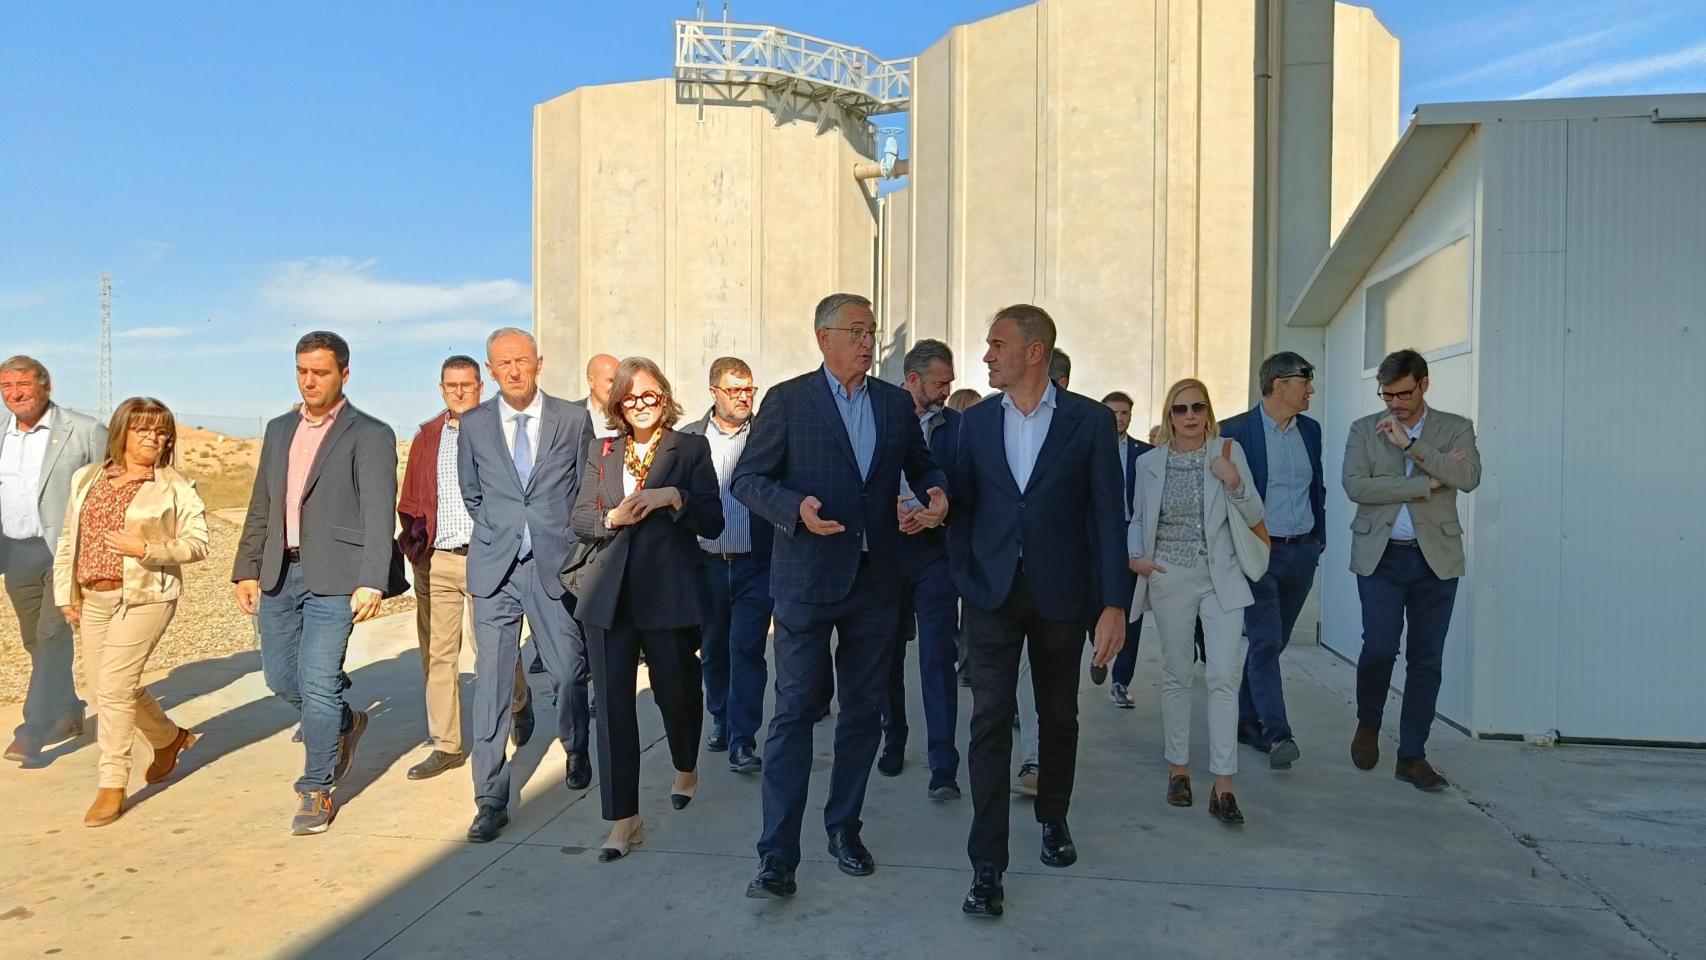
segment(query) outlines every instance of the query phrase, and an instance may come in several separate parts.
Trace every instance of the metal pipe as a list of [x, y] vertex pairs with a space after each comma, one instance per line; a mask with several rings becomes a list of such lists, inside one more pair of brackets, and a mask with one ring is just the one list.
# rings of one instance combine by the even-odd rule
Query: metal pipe
[[[876, 161], [864, 161], [853, 164], [853, 175], [856, 180], [884, 179], [880, 163]], [[893, 168], [887, 179], [892, 179], [907, 175], [909, 171], [909, 159], [902, 158], [895, 161]]]
[[1271, 213], [1268, 200], [1271, 168], [1270, 131], [1270, 103], [1272, 26], [1270, 0], [1255, 0], [1254, 115], [1254, 174], [1252, 194], [1253, 235], [1251, 297], [1251, 397], [1260, 395], [1254, 378], [1260, 361], [1266, 352], [1272, 301], [1269, 290], [1269, 254], [1271, 238]]

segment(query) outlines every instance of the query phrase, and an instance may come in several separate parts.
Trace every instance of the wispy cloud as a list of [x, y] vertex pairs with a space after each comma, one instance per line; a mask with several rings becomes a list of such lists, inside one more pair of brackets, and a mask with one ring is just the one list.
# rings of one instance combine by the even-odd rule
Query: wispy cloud
[[1417, 90], [1426, 90], [1471, 83], [1489, 79], [1519, 77], [1531, 77], [1543, 71], [1555, 70], [1576, 60], [1575, 54], [1596, 47], [1617, 33], [1617, 28], [1607, 28], [1559, 40], [1526, 50], [1521, 50], [1485, 64], [1418, 85]]
[[0, 291], [0, 312], [6, 312], [24, 310], [45, 305], [53, 300], [52, 295], [45, 292], [33, 291]]
[[1706, 70], [1706, 42], [1666, 53], [1620, 61], [1595, 63], [1579, 69], [1551, 82], [1522, 94], [1519, 98], [1559, 97], [1585, 93], [1606, 94], [1627, 93], [1634, 84], [1648, 84], [1689, 72], [1691, 86], [1701, 86], [1702, 77], [1699, 71]]
[[336, 257], [289, 261], [276, 267], [260, 288], [260, 300], [266, 307], [304, 319], [332, 323], [390, 323], [406, 321], [490, 321], [496, 318], [512, 319], [530, 314], [531, 298], [528, 286], [512, 279], [485, 280], [456, 283], [415, 283], [381, 279], [375, 276], [375, 262]]
[[124, 340], [163, 340], [179, 338], [187, 335], [188, 331], [182, 327], [170, 326], [143, 326], [114, 332], [114, 338]]

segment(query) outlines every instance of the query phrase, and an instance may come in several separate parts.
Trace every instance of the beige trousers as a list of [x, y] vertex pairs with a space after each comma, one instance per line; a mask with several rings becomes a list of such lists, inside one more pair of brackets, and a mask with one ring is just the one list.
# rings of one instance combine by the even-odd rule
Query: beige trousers
[[172, 743], [179, 729], [165, 714], [156, 700], [139, 684], [148, 659], [175, 614], [176, 601], [120, 606], [122, 591], [83, 592], [80, 630], [87, 684], [96, 702], [100, 750], [99, 781], [100, 788], [127, 788], [131, 776], [133, 735], [140, 732], [156, 752]]
[[[466, 587], [466, 556], [447, 551], [433, 550], [424, 564], [414, 564], [414, 586], [417, 597], [417, 636], [423, 666], [428, 731], [436, 749], [449, 753], [462, 753], [459, 659], [464, 637], [473, 635], [468, 622], [472, 598]], [[524, 669], [518, 660], [511, 710], [520, 710], [528, 703], [529, 693]]]
[[1166, 760], [1171, 764], [1189, 764], [1195, 624], [1200, 618], [1203, 628], [1206, 659], [1207, 710], [1210, 772], [1215, 775], [1234, 775], [1237, 771], [1237, 741], [1238, 699], [1244, 660], [1241, 639], [1243, 608], [1227, 610], [1221, 606], [1204, 559], [1191, 566], [1172, 564], [1166, 572], [1150, 575], [1148, 596], [1162, 651], [1162, 711]]

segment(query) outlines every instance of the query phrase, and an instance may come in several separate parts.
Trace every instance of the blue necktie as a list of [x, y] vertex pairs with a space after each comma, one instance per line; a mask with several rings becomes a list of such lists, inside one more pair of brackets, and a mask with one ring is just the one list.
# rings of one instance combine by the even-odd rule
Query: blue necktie
[[[521, 484], [524, 489], [528, 483], [533, 465], [533, 459], [527, 427], [530, 416], [522, 412], [515, 417], [515, 435], [513, 449], [513, 461]], [[517, 558], [526, 558], [531, 552], [531, 541], [530, 532], [525, 522]]]

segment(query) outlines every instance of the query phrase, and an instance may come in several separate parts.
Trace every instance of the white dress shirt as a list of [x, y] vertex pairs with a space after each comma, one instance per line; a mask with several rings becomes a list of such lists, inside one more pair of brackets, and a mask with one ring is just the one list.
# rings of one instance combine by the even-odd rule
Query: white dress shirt
[[513, 460], [515, 448], [515, 426], [519, 415], [524, 413], [528, 416], [527, 429], [529, 448], [532, 453], [533, 462], [536, 468], [540, 457], [539, 445], [540, 427], [543, 404], [543, 392], [536, 390], [534, 398], [526, 408], [518, 411], [505, 399], [500, 397], [498, 402], [501, 418], [501, 423], [507, 448]]
[[0, 531], [9, 539], [41, 538], [45, 535], [39, 510], [42, 469], [50, 444], [51, 429], [55, 413], [54, 407], [51, 403], [38, 424], [27, 432], [20, 430], [15, 416], [9, 421], [0, 450]]
[[438, 501], [433, 548], [446, 550], [467, 547], [472, 537], [473, 523], [460, 491], [458, 454], [459, 426], [458, 421], [447, 419], [442, 430], [436, 466]]
[[1013, 479], [1021, 492], [1026, 489], [1039, 453], [1048, 433], [1056, 405], [1057, 395], [1055, 384], [1050, 382], [1040, 401], [1030, 414], [1021, 413], [1014, 404], [1009, 394], [1003, 393], [1001, 403], [1004, 415], [1003, 426], [1005, 453]]
[[[1408, 505], [1401, 505], [1389, 539], [1400, 540], [1416, 540], [1416, 535]], [[1423, 414], [1414, 427], [1405, 429], [1412, 441], [1420, 437], [1427, 418], [1427, 413], [1425, 409]], [[1406, 477], [1413, 475], [1416, 461], [1405, 455]]]

